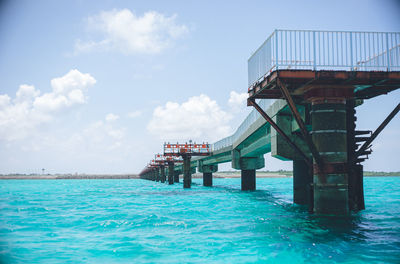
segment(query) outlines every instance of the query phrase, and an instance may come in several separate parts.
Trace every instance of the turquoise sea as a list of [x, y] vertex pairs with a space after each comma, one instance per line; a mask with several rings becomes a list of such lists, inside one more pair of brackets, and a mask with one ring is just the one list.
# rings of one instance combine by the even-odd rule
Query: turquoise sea
[[200, 178], [195, 180], [192, 189], [184, 190], [181, 184], [170, 185], [141, 180], [0, 180], [0, 262], [7, 263], [400, 263], [400, 177], [365, 177], [366, 210], [346, 218], [320, 217], [308, 214], [306, 208], [292, 204], [292, 178], [271, 178], [257, 179], [257, 192], [240, 192], [240, 179], [214, 179], [214, 187], [202, 187]]

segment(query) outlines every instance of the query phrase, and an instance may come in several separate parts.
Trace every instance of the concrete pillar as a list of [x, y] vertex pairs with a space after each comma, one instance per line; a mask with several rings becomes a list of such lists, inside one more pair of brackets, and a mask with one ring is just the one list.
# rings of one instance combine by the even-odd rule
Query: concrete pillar
[[241, 173], [241, 190], [244, 191], [250, 190], [252, 191], [256, 189], [256, 171], [255, 169], [251, 169], [243, 170], [242, 168]]
[[161, 183], [165, 183], [166, 179], [165, 171], [165, 167], [164, 166], [160, 166], [161, 176]]
[[346, 117], [347, 121], [346, 125], [347, 131], [347, 146], [348, 174], [348, 178], [349, 210], [357, 211], [365, 209], [364, 197], [363, 186], [363, 166], [357, 163], [356, 149], [358, 148], [356, 140], [356, 109], [355, 111], [356, 104], [354, 99], [346, 100]]
[[364, 196], [363, 185], [363, 167], [364, 166], [356, 164], [358, 165], [353, 165], [349, 170], [349, 183], [348, 181], [349, 187], [349, 209], [355, 211], [364, 210], [365, 208]]
[[154, 171], [154, 176], [153, 176], [155, 181], [158, 182], [160, 181], [160, 169], [158, 166]]
[[209, 187], [213, 186], [212, 185], [213, 178], [212, 177], [212, 172], [203, 172], [203, 185]]
[[311, 170], [312, 170], [307, 164], [304, 160], [293, 160], [293, 202], [297, 204], [304, 204], [302, 205], [308, 204], [309, 200], [309, 193], [310, 185], [313, 181], [313, 174]]
[[203, 185], [206, 186], [211, 187], [212, 185], [212, 173], [218, 171], [218, 164], [204, 165], [202, 160], [199, 160], [197, 165], [198, 167], [199, 172], [203, 173]]
[[191, 188], [191, 186], [192, 178], [190, 164], [191, 166], [191, 156], [189, 155], [183, 155], [183, 187], [186, 188]]
[[232, 168], [241, 170], [241, 190], [256, 190], [256, 170], [265, 167], [265, 161], [263, 155], [255, 157], [241, 157], [240, 150], [234, 149], [232, 152]]
[[323, 173], [319, 172], [314, 159], [314, 170], [313, 174], [314, 190], [314, 212], [318, 214], [322, 214], [345, 215], [349, 213], [348, 200], [348, 185], [347, 158], [347, 142], [346, 115], [345, 100], [321, 100], [313, 101], [311, 116], [312, 122], [312, 138], [314, 143], [324, 162]]
[[172, 162], [168, 162], [168, 181], [169, 185], [173, 184], [174, 182], [174, 178], [173, 180], [174, 174], [174, 163]]
[[178, 171], [174, 171], [174, 181], [175, 183], [179, 183], [179, 176], [180, 172]]

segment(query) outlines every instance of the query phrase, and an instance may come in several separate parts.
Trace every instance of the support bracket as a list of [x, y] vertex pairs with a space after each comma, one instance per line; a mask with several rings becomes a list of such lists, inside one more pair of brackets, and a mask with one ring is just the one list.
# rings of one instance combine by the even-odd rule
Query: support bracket
[[386, 126], [394, 117], [400, 110], [400, 102], [394, 109], [379, 126], [372, 134], [368, 140], [364, 143], [356, 153], [355, 157], [353, 161], [354, 162], [370, 145], [373, 141]]
[[289, 92], [284, 84], [278, 79], [277, 83], [284, 96], [291, 111], [297, 123], [298, 124], [303, 137], [315, 160], [320, 171], [322, 172], [324, 167], [323, 165], [323, 161], [312, 140], [301, 117], [293, 100]]
[[248, 98], [248, 104], [253, 106], [275, 130], [279, 133], [294, 150], [297, 151], [306, 162], [309, 167], [312, 167], [312, 163], [305, 153], [286, 135], [284, 131], [280, 129], [280, 128], [268, 115], [255, 101], [256, 100], [252, 98]]

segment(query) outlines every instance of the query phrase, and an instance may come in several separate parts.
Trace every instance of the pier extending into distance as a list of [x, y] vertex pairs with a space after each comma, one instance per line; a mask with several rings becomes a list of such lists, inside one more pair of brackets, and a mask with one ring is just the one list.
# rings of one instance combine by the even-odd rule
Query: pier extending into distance
[[[174, 175], [174, 182], [179, 182], [179, 174], [184, 174], [184, 188], [190, 188], [191, 176], [196, 170], [203, 173], [203, 182], [205, 186], [212, 186], [212, 173], [217, 171], [219, 163], [231, 162], [232, 168], [241, 170], [241, 190], [256, 190], [256, 170], [265, 167], [264, 154], [271, 152], [272, 156], [282, 160], [293, 160], [293, 203], [308, 205], [311, 212], [322, 214], [345, 215], [365, 208], [363, 186], [363, 163], [371, 153], [372, 142], [400, 110], [400, 104], [395, 105], [393, 110], [375, 131], [362, 131], [356, 129], [356, 108], [365, 101], [400, 88], [400, 33], [378, 32], [349, 32], [329, 31], [275, 30], [248, 60], [248, 106], [255, 107], [232, 136], [217, 141], [213, 145], [192, 143], [186, 144], [164, 144], [163, 160], [175, 155], [175, 160], [168, 162], [168, 175]], [[140, 174], [142, 179], [157, 180], [160, 175], [165, 175], [165, 166], [160, 166], [154, 163], [147, 166]], [[175, 154], [171, 155], [171, 145]]]

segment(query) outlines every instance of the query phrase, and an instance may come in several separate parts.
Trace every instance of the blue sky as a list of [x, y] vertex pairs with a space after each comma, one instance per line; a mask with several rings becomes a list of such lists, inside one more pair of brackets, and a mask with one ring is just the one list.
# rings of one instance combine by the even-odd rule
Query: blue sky
[[[50, 173], [138, 173], [156, 152], [161, 152], [164, 140], [196, 140], [213, 142], [232, 133], [251, 110], [245, 106], [247, 87], [247, 59], [275, 29], [353, 30], [358, 31], [400, 31], [400, 5], [398, 1], [215, 1], [0, 1], [0, 157], [1, 161], [0, 173], [39, 173], [43, 167]], [[371, 157], [365, 164], [366, 170], [400, 171], [398, 154], [400, 123], [397, 116], [375, 142]], [[399, 102], [400, 92], [396, 92], [373, 99], [358, 108], [358, 128], [375, 129], [381, 121]], [[291, 169], [291, 163], [270, 158], [267, 153], [266, 169]], [[222, 165], [223, 170], [230, 165]]]

